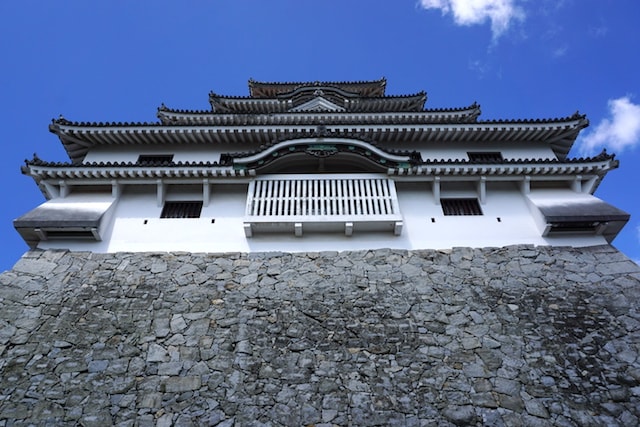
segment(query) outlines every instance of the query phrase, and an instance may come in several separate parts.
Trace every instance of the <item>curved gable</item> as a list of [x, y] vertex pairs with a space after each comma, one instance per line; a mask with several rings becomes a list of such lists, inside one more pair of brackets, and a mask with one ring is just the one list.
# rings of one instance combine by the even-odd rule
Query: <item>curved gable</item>
[[279, 142], [260, 151], [249, 155], [225, 155], [225, 160], [238, 169], [254, 170], [258, 173], [293, 173], [316, 172], [384, 172], [395, 167], [407, 167], [421, 160], [418, 153], [411, 153], [393, 154], [385, 151], [368, 142], [357, 139], [345, 138], [301, 138]]

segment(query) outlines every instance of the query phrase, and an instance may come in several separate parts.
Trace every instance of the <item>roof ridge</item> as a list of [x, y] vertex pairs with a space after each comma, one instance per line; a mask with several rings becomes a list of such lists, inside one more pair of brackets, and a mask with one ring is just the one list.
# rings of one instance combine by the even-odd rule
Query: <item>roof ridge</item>
[[347, 84], [356, 85], [381, 84], [386, 84], [387, 81], [385, 77], [380, 78], [375, 80], [358, 80], [350, 81], [346, 80], [340, 81], [317, 80], [313, 81], [262, 81], [251, 78], [249, 78], [248, 83], [250, 85], [268, 85], [279, 86], [302, 85], [306, 85], [310, 86], [317, 85], [332, 85], [339, 84], [343, 85]]

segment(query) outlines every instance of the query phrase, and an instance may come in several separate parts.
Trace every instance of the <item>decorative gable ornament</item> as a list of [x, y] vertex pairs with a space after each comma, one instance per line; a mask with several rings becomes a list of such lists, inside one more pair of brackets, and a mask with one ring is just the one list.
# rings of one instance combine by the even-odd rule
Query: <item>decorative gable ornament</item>
[[338, 105], [334, 103], [329, 101], [321, 96], [317, 96], [311, 100], [290, 109], [289, 112], [318, 112], [322, 111], [331, 112], [344, 112], [345, 108]]

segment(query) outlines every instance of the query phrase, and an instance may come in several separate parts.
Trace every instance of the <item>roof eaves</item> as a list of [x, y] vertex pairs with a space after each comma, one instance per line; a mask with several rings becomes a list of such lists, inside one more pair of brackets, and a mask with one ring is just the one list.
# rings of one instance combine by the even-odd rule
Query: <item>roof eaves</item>
[[501, 119], [481, 120], [477, 123], [484, 124], [541, 124], [564, 123], [574, 123], [581, 128], [588, 126], [589, 121], [584, 114], [574, 113], [573, 115], [564, 117], [548, 118], [524, 119]]
[[612, 169], [618, 167], [618, 162], [615, 158], [615, 154], [609, 154], [604, 151], [597, 155], [592, 157], [586, 157], [563, 159], [526, 158], [494, 160], [492, 161], [485, 160], [457, 159], [428, 159], [423, 162], [423, 165], [507, 165], [530, 164], [543, 164], [570, 165], [582, 163], [594, 163], [611, 162]]

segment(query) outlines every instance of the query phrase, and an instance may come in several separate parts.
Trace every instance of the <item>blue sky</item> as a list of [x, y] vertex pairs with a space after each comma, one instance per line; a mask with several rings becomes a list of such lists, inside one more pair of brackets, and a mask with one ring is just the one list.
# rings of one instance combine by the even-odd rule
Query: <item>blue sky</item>
[[388, 94], [410, 94], [424, 89], [428, 94], [427, 108], [466, 106], [476, 101], [482, 106], [482, 119], [545, 118], [571, 115], [577, 110], [588, 115], [592, 125], [582, 133], [571, 154], [575, 157], [600, 152], [603, 147], [616, 154], [622, 166], [609, 174], [595, 195], [631, 213], [633, 218], [613, 244], [630, 257], [640, 261], [640, 203], [637, 186], [640, 181], [640, 57], [638, 53], [640, 4], [637, 0], [314, 0], [186, 0], [182, 1], [80, 0], [55, 1], [24, 0], [0, 2], [0, 37], [2, 79], [0, 85], [3, 154], [0, 158], [1, 190], [5, 201], [0, 208], [0, 271], [10, 268], [27, 248], [12, 226], [12, 220], [45, 200], [31, 179], [20, 174], [19, 167], [36, 152], [44, 160], [64, 161], [68, 159], [57, 138], [47, 130], [51, 119], [61, 114], [73, 121], [156, 121], [156, 109], [163, 101], [169, 108], [208, 109], [208, 91], [229, 95], [248, 95], [247, 80], [284, 81], [336, 81], [387, 78]]

